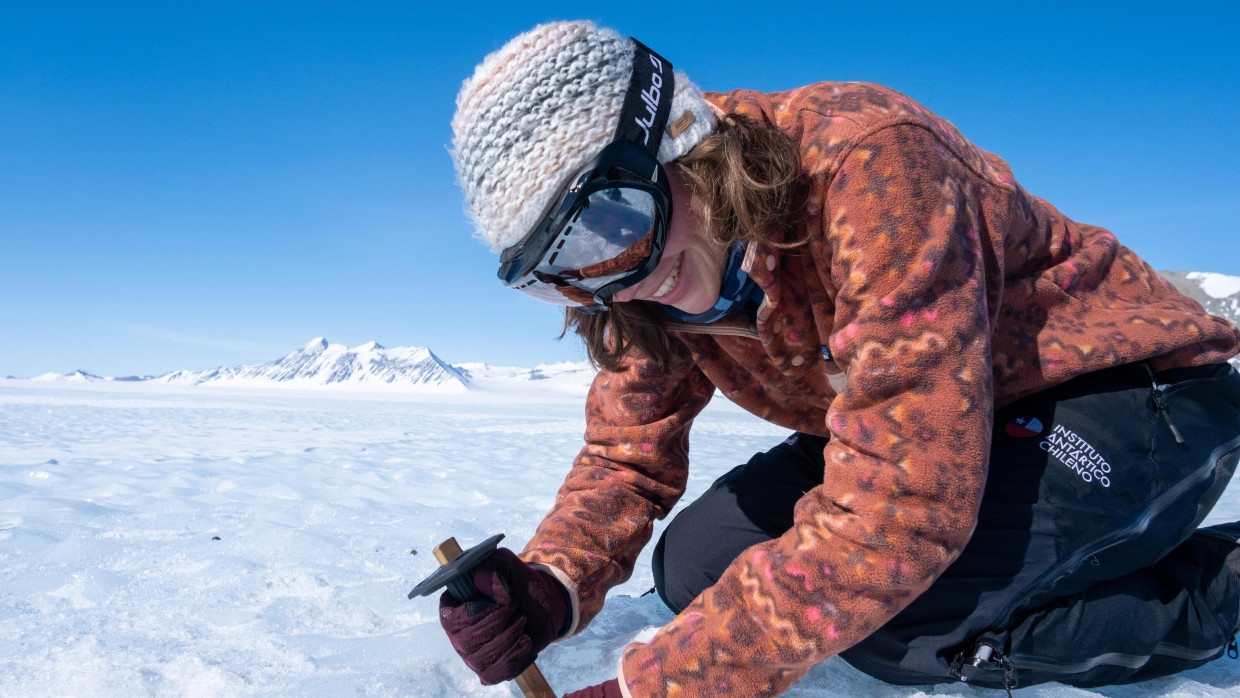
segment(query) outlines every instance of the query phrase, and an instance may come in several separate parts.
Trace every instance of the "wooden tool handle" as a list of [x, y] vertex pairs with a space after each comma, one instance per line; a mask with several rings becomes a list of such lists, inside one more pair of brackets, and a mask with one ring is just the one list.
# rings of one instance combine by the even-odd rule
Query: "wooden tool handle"
[[[549, 684], [536, 664], [532, 664], [518, 676], [514, 680], [526, 698], [557, 698], [557, 694], [552, 690]], [[461, 555], [463, 551], [453, 536], [443, 542], [433, 550], [433, 554], [442, 566], [451, 562]]]

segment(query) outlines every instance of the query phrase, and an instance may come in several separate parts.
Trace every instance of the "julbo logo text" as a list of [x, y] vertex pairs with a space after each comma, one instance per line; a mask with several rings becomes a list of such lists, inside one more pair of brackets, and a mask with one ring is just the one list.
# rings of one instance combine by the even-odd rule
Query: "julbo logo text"
[[652, 73], [650, 87], [642, 90], [640, 94], [642, 100], [645, 104], [648, 115], [645, 120], [635, 117], [634, 120], [644, 133], [643, 144], [648, 144], [650, 132], [661, 97], [662, 77], [663, 66], [661, 60], [650, 54], [649, 59], [657, 72]]

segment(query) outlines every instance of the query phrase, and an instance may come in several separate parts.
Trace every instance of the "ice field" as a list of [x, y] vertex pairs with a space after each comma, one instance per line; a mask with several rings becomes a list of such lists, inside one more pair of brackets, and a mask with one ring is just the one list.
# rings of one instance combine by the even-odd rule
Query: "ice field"
[[[520, 696], [514, 684], [484, 688], [452, 651], [437, 622], [435, 598], [405, 599], [410, 588], [437, 567], [431, 549], [450, 534], [468, 546], [500, 531], [519, 550], [549, 506], [584, 431], [581, 395], [548, 393], [529, 398], [502, 392], [417, 396], [225, 389], [114, 383], [81, 385], [0, 380], [0, 696], [419, 696]], [[611, 678], [624, 644], [647, 637], [672, 617], [652, 594], [648, 551], [629, 582], [613, 590], [602, 614], [586, 631], [545, 651], [538, 664], [560, 694]], [[717, 399], [694, 425], [688, 503], [722, 472], [787, 435]], [[1240, 696], [1240, 661], [1223, 658], [1187, 674], [1131, 686], [1084, 690], [1054, 684], [1019, 690], [1018, 696]], [[787, 696], [1000, 696], [954, 684], [917, 688], [882, 685], [834, 658], [814, 669]], [[1240, 518], [1240, 489], [1233, 485], [1207, 523]]]

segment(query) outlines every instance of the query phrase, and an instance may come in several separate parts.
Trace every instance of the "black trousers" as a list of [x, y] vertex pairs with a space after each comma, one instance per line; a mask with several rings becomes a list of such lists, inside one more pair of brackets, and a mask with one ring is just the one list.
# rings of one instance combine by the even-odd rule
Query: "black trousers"
[[[1154, 373], [1144, 364], [1131, 364], [1084, 376], [1012, 404], [996, 412], [988, 478], [975, 533], [961, 555], [927, 591], [882, 628], [841, 655], [850, 664], [875, 678], [896, 684], [930, 684], [964, 679], [981, 686], [1012, 687], [1054, 680], [1084, 687], [1144, 680], [1194, 667], [1222, 655], [1240, 625], [1240, 525], [1196, 530], [1224, 490], [1240, 458], [1240, 375], [1227, 364]], [[796, 500], [824, 480], [823, 437], [798, 434], [726, 474], [670, 522], [654, 551], [653, 570], [660, 598], [677, 613], [717, 580], [729, 563], [746, 548], [781, 535], [791, 527]]]

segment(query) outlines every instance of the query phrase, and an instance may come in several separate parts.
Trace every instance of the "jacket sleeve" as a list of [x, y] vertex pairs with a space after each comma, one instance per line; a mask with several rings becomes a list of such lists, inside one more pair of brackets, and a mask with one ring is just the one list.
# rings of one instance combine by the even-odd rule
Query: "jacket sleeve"
[[648, 642], [627, 645], [621, 661], [621, 681], [631, 696], [770, 696], [784, 691], [814, 665], [864, 639], [922, 593], [957, 556], [972, 534], [985, 481], [993, 406], [986, 275], [997, 266], [976, 201], [983, 183], [931, 133], [918, 125], [895, 125], [870, 134], [847, 154], [833, 177], [810, 194], [823, 207], [822, 228], [830, 255], [820, 255], [819, 275], [838, 294], [829, 348], [848, 378], [827, 413], [824, 484], [808, 492], [796, 505], [793, 526], [783, 537], [749, 548], [727, 568], [722, 577]]
[[586, 403], [586, 441], [558, 493], [555, 503], [520, 556], [529, 563], [542, 566], [565, 584], [572, 600], [573, 619], [568, 636], [585, 626], [601, 609], [607, 590], [629, 578], [637, 556], [651, 537], [654, 519], [663, 519], [683, 494], [687, 479], [690, 423], [713, 396], [714, 387], [698, 368], [687, 361], [679, 370], [664, 370], [645, 358], [629, 360], [625, 372], [600, 371], [592, 384]]

